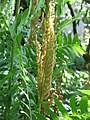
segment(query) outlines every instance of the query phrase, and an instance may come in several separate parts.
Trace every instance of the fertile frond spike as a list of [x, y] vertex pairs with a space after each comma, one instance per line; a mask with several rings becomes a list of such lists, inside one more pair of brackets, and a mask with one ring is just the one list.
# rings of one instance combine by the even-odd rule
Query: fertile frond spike
[[[49, 0], [47, 0], [46, 3], [47, 8], [46, 12], [46, 16], [44, 18], [43, 16], [42, 23], [42, 42], [43, 40], [42, 48], [42, 52], [39, 63], [38, 64], [38, 96], [42, 103], [43, 102], [48, 101], [48, 99], [50, 95], [50, 90], [52, 78], [53, 69], [55, 61], [55, 48], [54, 50], [55, 43], [55, 39], [54, 24], [54, 7], [55, 9], [54, 3]], [[38, 56], [39, 58], [39, 55]]]

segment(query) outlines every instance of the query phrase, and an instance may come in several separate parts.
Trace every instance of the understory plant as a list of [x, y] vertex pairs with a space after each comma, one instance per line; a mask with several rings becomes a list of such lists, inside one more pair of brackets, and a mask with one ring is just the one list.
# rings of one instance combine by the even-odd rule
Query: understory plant
[[43, 105], [46, 112], [47, 113], [43, 115], [41, 114], [36, 113], [38, 114], [36, 114], [37, 118], [37, 119], [44, 120], [42, 119], [47, 120], [47, 118], [54, 120], [89, 120], [90, 118], [89, 107], [88, 102], [88, 98], [89, 97], [85, 96], [78, 98], [74, 96], [72, 96], [70, 100], [69, 106], [68, 107], [56, 98], [54, 98], [55, 104], [54, 102], [55, 106], [51, 107], [53, 108], [50, 107], [46, 104]]

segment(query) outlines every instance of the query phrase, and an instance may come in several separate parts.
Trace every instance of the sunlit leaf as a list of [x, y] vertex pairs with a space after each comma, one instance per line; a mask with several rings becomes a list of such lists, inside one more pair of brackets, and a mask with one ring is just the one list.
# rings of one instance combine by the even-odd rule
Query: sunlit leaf
[[76, 100], [74, 96], [72, 98], [71, 96], [70, 102], [70, 106], [72, 110], [73, 113], [77, 113]]
[[58, 99], [54, 98], [55, 102], [56, 105], [61, 112], [63, 116], [67, 117], [68, 115], [69, 117], [68, 112], [64, 107], [60, 101]]
[[60, 34], [58, 34], [57, 40], [58, 38], [58, 43], [61, 47], [62, 45], [62, 35]]
[[88, 97], [87, 96], [83, 96], [80, 102], [80, 108], [82, 115], [84, 113], [88, 113]]
[[90, 90], [77, 90], [84, 94], [89, 95], [90, 95]]
[[78, 45], [75, 45], [73, 46], [75, 50], [76, 49], [81, 55], [85, 54], [85, 52], [82, 47], [81, 47]]
[[49, 105], [44, 104], [44, 107], [45, 109], [52, 118], [52, 120], [59, 120], [59, 117], [47, 106]]
[[76, 56], [79, 57], [80, 57], [76, 49], [72, 46], [71, 47], [71, 48]]

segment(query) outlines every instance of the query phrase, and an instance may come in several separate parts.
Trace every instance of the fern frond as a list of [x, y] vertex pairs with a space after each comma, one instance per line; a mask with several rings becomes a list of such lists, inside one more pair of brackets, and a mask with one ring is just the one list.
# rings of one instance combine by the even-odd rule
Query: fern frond
[[74, 54], [79, 57], [81, 55], [85, 54], [85, 52], [81, 46], [80, 45], [80, 41], [77, 35], [76, 34], [72, 40], [72, 38], [71, 34], [67, 34], [69, 35], [67, 36], [64, 34], [61, 35], [60, 33], [57, 38], [58, 42], [58, 43], [57, 47], [58, 45], [57, 49], [57, 57], [59, 57], [65, 61], [68, 59], [72, 59], [74, 55]]

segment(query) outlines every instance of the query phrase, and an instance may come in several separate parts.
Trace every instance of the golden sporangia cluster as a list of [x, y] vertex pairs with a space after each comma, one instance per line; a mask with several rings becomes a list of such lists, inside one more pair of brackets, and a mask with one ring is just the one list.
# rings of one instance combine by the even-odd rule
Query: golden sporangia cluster
[[39, 99], [43, 102], [43, 101], [47, 101], [50, 96], [50, 90], [52, 79], [53, 68], [55, 63], [55, 39], [54, 24], [54, 10], [55, 6], [51, 4], [54, 4], [48, 0], [46, 3], [46, 8], [47, 8], [46, 12], [46, 16], [44, 17], [42, 14], [42, 46], [36, 39], [36, 47], [37, 45], [36, 49], [37, 53], [38, 69], [38, 95]]

